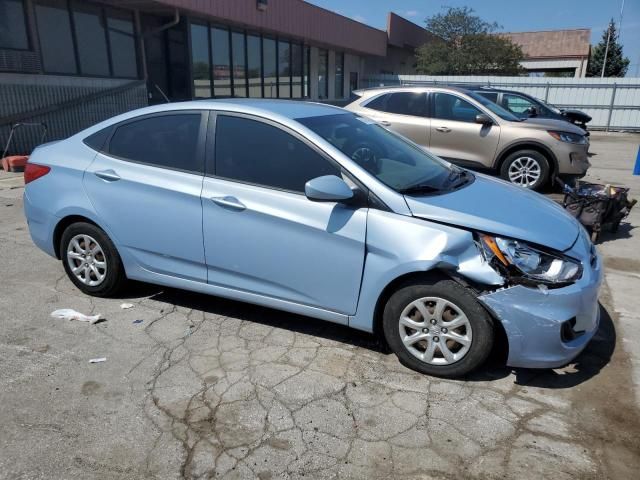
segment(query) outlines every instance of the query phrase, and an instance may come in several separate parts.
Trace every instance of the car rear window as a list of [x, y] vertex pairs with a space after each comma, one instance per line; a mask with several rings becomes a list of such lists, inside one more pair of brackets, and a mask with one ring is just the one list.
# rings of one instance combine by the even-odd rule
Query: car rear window
[[201, 120], [201, 113], [182, 113], [148, 117], [127, 123], [117, 127], [109, 143], [109, 154], [122, 159], [161, 167], [201, 173], [203, 170], [197, 150]]

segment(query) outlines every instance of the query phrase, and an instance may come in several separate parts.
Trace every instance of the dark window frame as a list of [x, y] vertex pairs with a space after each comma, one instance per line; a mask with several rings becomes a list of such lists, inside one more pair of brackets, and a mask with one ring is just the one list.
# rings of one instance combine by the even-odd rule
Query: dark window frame
[[34, 43], [30, 26], [27, 4], [27, 0], [18, 0], [22, 3], [23, 17], [24, 25], [27, 44], [27, 48], [15, 48], [3, 46], [0, 46], [0, 50], [12, 51], [21, 52], [28, 52], [33, 51], [34, 47]]
[[341, 59], [340, 65], [341, 67], [341, 71], [340, 75], [342, 79], [340, 86], [341, 94], [339, 97], [335, 88], [338, 86], [338, 72], [337, 67], [338, 63], [334, 60], [334, 98], [339, 99], [344, 99], [345, 95], [345, 90], [344, 86], [345, 82], [345, 51], [339, 51], [341, 52], [336, 51], [334, 54], [334, 59], [337, 60], [337, 56], [340, 55]]
[[207, 134], [206, 145], [205, 171], [204, 176], [207, 177], [262, 188], [269, 190], [282, 192], [305, 196], [304, 192], [244, 181], [217, 175], [216, 168], [216, 139], [218, 116], [225, 116], [242, 118], [259, 122], [278, 129], [298, 140], [336, 168], [339, 173], [346, 175], [364, 191], [368, 192], [356, 178], [334, 159], [315, 144], [298, 132], [285, 125], [271, 119], [254, 115], [243, 113], [220, 110], [211, 111], [209, 115], [209, 126]]
[[[171, 110], [137, 116], [107, 127], [110, 131], [99, 153], [109, 158], [124, 162], [142, 165], [165, 170], [177, 171], [194, 175], [204, 176], [205, 168], [205, 153], [208, 125], [210, 114], [209, 110], [197, 109], [190, 109], [188, 110]], [[113, 137], [118, 129], [127, 125], [155, 117], [183, 115], [187, 115], [200, 114], [200, 124], [196, 149], [196, 155], [197, 157], [196, 164], [200, 171], [195, 171], [188, 169], [184, 169], [166, 166], [136, 160], [118, 156], [110, 153], [110, 148]], [[83, 140], [85, 144], [92, 148], [87, 142], [90, 138], [100, 132], [95, 132]]]

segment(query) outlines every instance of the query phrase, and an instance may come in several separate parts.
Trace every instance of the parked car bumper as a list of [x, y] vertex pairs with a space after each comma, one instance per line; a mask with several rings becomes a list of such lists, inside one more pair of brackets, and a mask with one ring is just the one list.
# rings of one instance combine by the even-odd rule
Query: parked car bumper
[[[514, 367], [539, 368], [555, 368], [565, 365], [575, 358], [587, 345], [598, 329], [600, 318], [600, 309], [598, 297], [603, 275], [600, 258], [594, 253], [593, 266], [590, 261], [583, 262], [583, 277], [577, 282], [567, 287], [554, 289], [544, 289], [516, 286], [481, 296], [480, 299], [501, 322], [507, 334], [509, 351], [507, 365]], [[591, 244], [583, 233], [576, 243]], [[581, 254], [578, 258], [585, 258]]]
[[588, 152], [589, 145], [587, 144], [583, 145], [565, 144], [566, 146], [558, 151], [557, 157], [558, 161], [558, 173], [560, 176], [581, 177], [586, 174], [591, 165], [589, 161]]
[[29, 231], [34, 244], [51, 256], [55, 256], [53, 241], [53, 233], [56, 225], [59, 220], [56, 216], [37, 206], [30, 200], [29, 195], [25, 192], [23, 198], [24, 210], [25, 216], [27, 220]]

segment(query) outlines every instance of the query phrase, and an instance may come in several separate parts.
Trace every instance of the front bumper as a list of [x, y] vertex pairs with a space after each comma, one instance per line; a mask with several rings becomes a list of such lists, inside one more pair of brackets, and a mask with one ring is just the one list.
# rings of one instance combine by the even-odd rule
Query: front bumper
[[[516, 286], [481, 296], [480, 299], [485, 305], [501, 322], [507, 334], [509, 349], [507, 365], [514, 367], [539, 368], [554, 368], [564, 366], [577, 356], [587, 345], [597, 330], [600, 318], [598, 297], [603, 275], [601, 261], [595, 250], [591, 251], [591, 244], [586, 232], [582, 232], [575, 244], [566, 254], [575, 258], [582, 259], [584, 272], [582, 278], [574, 284], [561, 288], [544, 290], [522, 286]], [[572, 322], [574, 331], [578, 332], [577, 337], [568, 339], [563, 333], [564, 322]]]
[[589, 157], [588, 154], [589, 144], [584, 145], [564, 144], [559, 148], [558, 163], [558, 174], [561, 176], [566, 176], [581, 177], [585, 175], [590, 167]]

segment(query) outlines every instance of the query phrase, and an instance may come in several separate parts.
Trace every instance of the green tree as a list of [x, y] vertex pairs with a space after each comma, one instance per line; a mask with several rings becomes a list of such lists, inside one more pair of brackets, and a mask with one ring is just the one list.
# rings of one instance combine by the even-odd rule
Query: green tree
[[523, 72], [520, 62], [523, 57], [521, 47], [515, 44], [509, 39], [494, 33], [500, 27], [496, 22], [490, 23], [473, 14], [474, 10], [468, 7], [448, 7], [445, 12], [434, 15], [426, 20], [426, 30], [434, 36], [433, 40], [418, 48], [416, 55], [418, 72], [434, 75], [468, 75], [479, 74], [502, 75], [516, 75]]
[[[588, 67], [588, 76], [600, 77], [602, 73], [602, 68], [606, 53], [606, 64], [604, 72], [604, 77], [624, 77], [628, 69], [630, 61], [628, 58], [623, 56], [622, 50], [623, 46], [618, 42], [618, 33], [613, 19], [611, 19], [608, 27], [603, 33], [601, 41], [592, 49]], [[607, 51], [607, 40], [609, 40], [609, 46]]]

